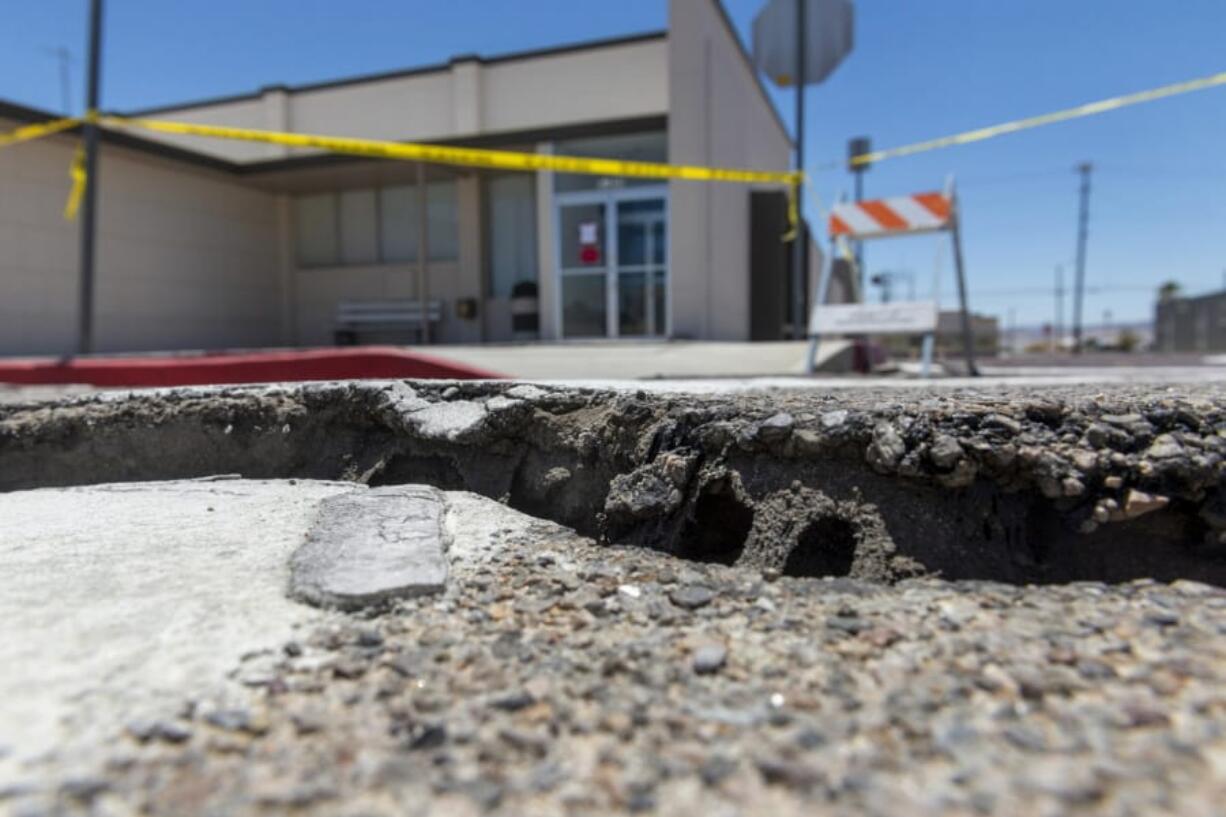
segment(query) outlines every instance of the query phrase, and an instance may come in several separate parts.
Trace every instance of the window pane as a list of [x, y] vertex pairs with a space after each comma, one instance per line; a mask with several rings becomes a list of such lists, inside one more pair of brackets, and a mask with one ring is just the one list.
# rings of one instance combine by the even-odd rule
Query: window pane
[[653, 273], [654, 301], [654, 335], [666, 335], [667, 325], [667, 291], [665, 274], [661, 272]]
[[[556, 155], [620, 159], [647, 162], [666, 162], [668, 158], [667, 134], [663, 131], [621, 135], [597, 137], [560, 141], [555, 144]], [[558, 192], [599, 189], [610, 187], [629, 187], [648, 184], [658, 184], [659, 180], [628, 177], [600, 177], [591, 175], [567, 174], [555, 174], [555, 188]]]
[[606, 276], [602, 274], [573, 274], [562, 276], [563, 324], [563, 333], [565, 337], [603, 337], [607, 335], [606, 314]]
[[648, 334], [647, 317], [647, 277], [645, 273], [622, 273], [617, 276], [618, 298], [618, 331], [621, 336], [634, 336]]
[[298, 197], [295, 202], [295, 239], [298, 264], [305, 267], [335, 265], [339, 259], [336, 225], [336, 197], [331, 194]]
[[380, 228], [381, 258], [384, 262], [413, 262], [417, 260], [418, 246], [419, 214], [416, 187], [411, 185], [382, 188], [380, 192], [381, 199], [380, 204], [381, 230]]
[[561, 263], [563, 270], [586, 267], [599, 269], [607, 264], [608, 253], [605, 244], [605, 204], [577, 204], [561, 206], [559, 216], [561, 236]]
[[344, 191], [340, 195], [341, 256], [343, 263], [352, 265], [376, 263], [378, 259], [375, 192], [371, 190]]
[[430, 261], [455, 261], [458, 257], [458, 220], [456, 186], [453, 181], [427, 183], [427, 207], [428, 219], [429, 257]]
[[536, 282], [537, 276], [535, 197], [535, 177], [525, 174], [494, 177], [487, 185], [489, 229], [488, 235], [491, 293], [494, 297], [510, 297], [515, 284], [525, 281]]

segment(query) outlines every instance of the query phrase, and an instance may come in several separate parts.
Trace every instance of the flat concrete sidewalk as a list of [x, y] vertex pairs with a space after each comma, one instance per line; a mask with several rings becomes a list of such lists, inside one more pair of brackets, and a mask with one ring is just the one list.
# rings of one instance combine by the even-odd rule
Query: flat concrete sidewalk
[[328, 615], [286, 598], [290, 554], [299, 546], [323, 498], [355, 490], [354, 484], [325, 482], [204, 480], [172, 483], [129, 484], [0, 493], [0, 571], [10, 579], [0, 597], [0, 640], [6, 656], [0, 663], [0, 785], [29, 777], [20, 768], [41, 758], [70, 766], [112, 741], [130, 719], [172, 718], [185, 700], [222, 693], [226, 676], [246, 653], [276, 647], [293, 637], [298, 626], [319, 621]]
[[[550, 380], [692, 378], [743, 378], [800, 375], [804, 373], [808, 343], [804, 341], [746, 343], [742, 342], [648, 341], [574, 341], [561, 343], [533, 343], [498, 345], [442, 345], [428, 347], [432, 357], [469, 367], [497, 371], [511, 378]], [[829, 361], [844, 352], [850, 344], [846, 340], [823, 341], [818, 362]]]

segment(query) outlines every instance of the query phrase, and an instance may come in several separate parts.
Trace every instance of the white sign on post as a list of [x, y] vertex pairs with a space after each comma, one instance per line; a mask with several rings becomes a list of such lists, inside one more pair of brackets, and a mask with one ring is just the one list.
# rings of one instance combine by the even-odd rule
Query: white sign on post
[[938, 318], [938, 304], [932, 301], [873, 304], [858, 303], [814, 306], [808, 331], [812, 335], [851, 334], [926, 334], [936, 330]]

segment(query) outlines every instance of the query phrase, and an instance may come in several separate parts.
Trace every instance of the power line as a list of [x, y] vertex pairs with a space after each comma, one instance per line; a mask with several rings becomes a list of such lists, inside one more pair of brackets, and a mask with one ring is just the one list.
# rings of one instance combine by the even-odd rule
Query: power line
[[[996, 297], [1033, 297], [1052, 298], [1053, 288], [1049, 286], [1036, 286], [1034, 287], [1006, 288], [982, 288], [971, 290], [969, 294], [977, 298]], [[1098, 294], [1124, 292], [1155, 292], [1158, 287], [1151, 285], [1116, 286], [1097, 285], [1085, 287], [1085, 294]], [[943, 291], [939, 294], [943, 297], [956, 295], [953, 291]]]

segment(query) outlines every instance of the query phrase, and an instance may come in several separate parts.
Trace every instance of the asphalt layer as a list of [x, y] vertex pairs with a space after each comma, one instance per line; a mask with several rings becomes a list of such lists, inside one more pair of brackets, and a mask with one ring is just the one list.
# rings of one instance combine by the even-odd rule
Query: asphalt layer
[[1210, 384], [789, 392], [705, 396], [497, 384], [396, 383], [172, 392], [11, 406], [0, 410], [0, 482], [5, 488], [230, 472], [261, 476], [342, 478], [376, 485], [420, 482], [483, 494], [544, 519], [492, 525], [475, 495], [449, 511], [451, 572], [444, 593], [318, 628], [262, 657], [243, 698], [221, 713], [185, 707], [174, 721], [117, 735], [98, 767], [61, 770], [46, 793], [6, 796], [0, 807], [106, 813], [295, 814], [1218, 814], [1226, 789], [1226, 620], [1220, 509], [1226, 389]]

